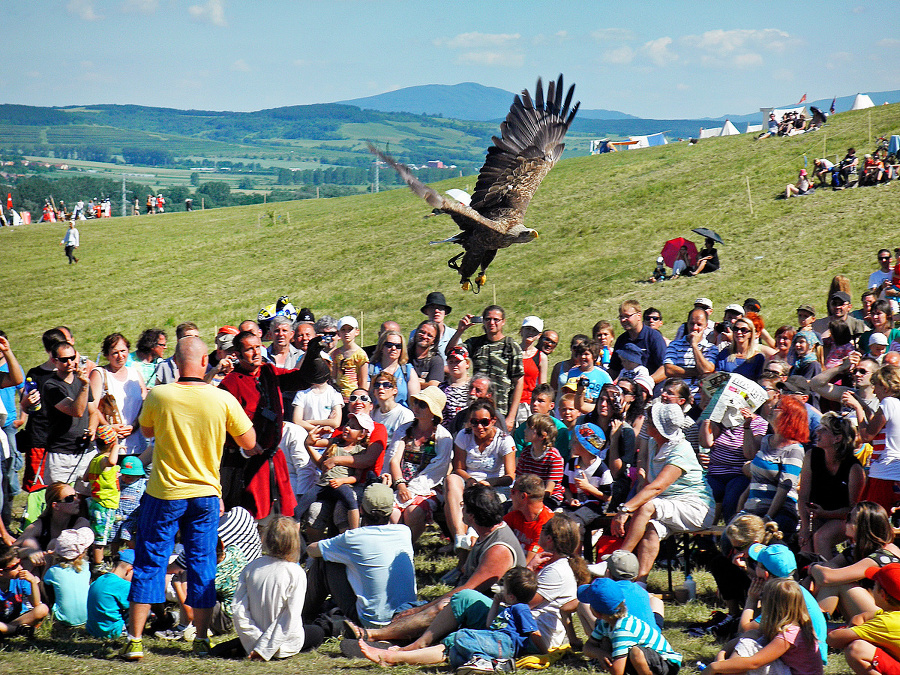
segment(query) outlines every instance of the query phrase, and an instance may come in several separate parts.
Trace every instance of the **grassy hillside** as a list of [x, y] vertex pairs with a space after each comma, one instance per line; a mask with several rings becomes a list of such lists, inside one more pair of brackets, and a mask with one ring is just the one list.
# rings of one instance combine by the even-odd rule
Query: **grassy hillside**
[[[576, 331], [587, 332], [598, 318], [614, 319], [619, 301], [633, 297], [662, 309], [669, 335], [694, 298], [702, 294], [714, 300], [717, 314], [728, 303], [758, 297], [770, 326], [792, 321], [795, 306], [809, 302], [822, 312], [828, 283], [836, 273], [849, 275], [857, 298], [875, 264], [875, 250], [895, 246], [900, 183], [838, 192], [827, 190], [787, 201], [775, 198], [809, 158], [841, 154], [852, 144], [863, 152], [873, 147], [868, 141], [870, 116], [873, 136], [900, 132], [900, 104], [835, 116], [823, 131], [787, 139], [756, 141], [747, 135], [562, 161], [543, 183], [528, 213], [527, 223], [541, 233], [535, 242], [500, 252], [488, 273], [488, 284], [480, 296], [462, 292], [446, 261], [459, 250], [451, 245], [428, 246], [428, 240], [448, 237], [456, 228], [448, 218], [423, 218], [430, 208], [406, 189], [374, 195], [81, 223], [80, 264], [68, 267], [59, 243], [64, 228], [56, 224], [0, 229], [0, 247], [3, 257], [0, 324], [30, 366], [41, 359], [38, 337], [45, 328], [64, 322], [74, 327], [83, 351], [94, 354], [104, 334], [120, 329], [134, 339], [144, 327], [196, 320], [210, 341], [216, 326], [250, 317], [281, 294], [319, 314], [354, 314], [364, 320], [364, 343], [371, 343], [379, 322], [391, 318], [410, 328], [422, 317], [417, 310], [428, 290], [443, 290], [453, 308], [452, 321], [495, 300], [507, 308], [511, 333], [526, 314], [537, 314], [566, 338]], [[700, 226], [713, 227], [727, 243], [720, 247], [721, 271], [698, 279], [681, 279], [654, 285], [636, 283], [650, 274], [663, 242]], [[438, 188], [474, 188], [474, 176], [441, 183]], [[748, 204], [748, 177], [754, 212]]]

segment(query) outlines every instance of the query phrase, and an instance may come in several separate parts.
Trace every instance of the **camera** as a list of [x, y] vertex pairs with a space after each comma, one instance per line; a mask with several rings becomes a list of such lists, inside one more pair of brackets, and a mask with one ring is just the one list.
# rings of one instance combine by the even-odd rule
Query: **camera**
[[484, 323], [484, 321], [483, 317], [479, 315], [480, 316], [476, 316], [472, 317], [471, 321], [473, 324], [476, 323]]
[[728, 331], [732, 329], [733, 324], [733, 320], [718, 322], [714, 326], [714, 331], [720, 334]]

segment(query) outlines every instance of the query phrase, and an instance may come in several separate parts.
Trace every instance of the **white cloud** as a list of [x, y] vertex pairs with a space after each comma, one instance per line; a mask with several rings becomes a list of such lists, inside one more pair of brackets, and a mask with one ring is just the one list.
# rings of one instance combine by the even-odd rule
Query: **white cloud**
[[134, 13], [148, 15], [154, 14], [158, 8], [158, 0], [123, 0], [121, 7], [123, 12], [128, 13]]
[[900, 47], [900, 40], [888, 38], [879, 41], [876, 45], [877, 47], [885, 49], [895, 49]]
[[476, 51], [462, 53], [458, 56], [457, 62], [461, 64], [474, 65], [504, 67], [522, 67], [524, 64], [524, 54], [516, 52]]
[[782, 55], [801, 44], [799, 40], [785, 31], [770, 28], [760, 29], [711, 30], [699, 35], [687, 35], [680, 39], [680, 44], [692, 51], [685, 53], [688, 58], [692, 55], [696, 55], [704, 66], [719, 67], [754, 68], [763, 65], [765, 55], [771, 53]]
[[224, 6], [223, 0], [209, 0], [203, 5], [193, 5], [188, 8], [189, 14], [196, 20], [209, 23], [213, 25], [223, 27], [227, 25], [225, 17]]
[[232, 64], [231, 68], [233, 71], [240, 72], [251, 72], [251, 69], [244, 59], [238, 59]]
[[93, 0], [71, 0], [67, 5], [67, 9], [70, 13], [75, 15], [86, 21], [95, 21], [103, 18], [95, 12]]
[[569, 33], [564, 30], [562, 30], [550, 35], [547, 35], [542, 33], [536, 35], [531, 39], [531, 43], [536, 46], [542, 46], [550, 44], [560, 44], [565, 43], [571, 40]]
[[679, 58], [678, 55], [669, 49], [673, 42], [672, 38], [668, 37], [662, 37], [645, 43], [641, 49], [642, 53], [652, 62], [658, 66], [665, 66]]
[[607, 28], [591, 31], [590, 36], [596, 41], [601, 42], [624, 41], [630, 40], [634, 38], [634, 34], [630, 30], [621, 28]]
[[435, 40], [433, 44], [453, 49], [472, 49], [508, 46], [520, 40], [522, 36], [518, 33], [512, 34], [493, 34], [474, 32], [460, 34], [448, 39], [443, 38]]
[[734, 65], [740, 68], [744, 68], [761, 66], [763, 63], [763, 59], [761, 55], [757, 53], [746, 53], [735, 56], [733, 61]]
[[601, 55], [602, 62], [618, 65], [630, 64], [634, 57], [634, 51], [626, 45], [614, 49], [608, 50]]

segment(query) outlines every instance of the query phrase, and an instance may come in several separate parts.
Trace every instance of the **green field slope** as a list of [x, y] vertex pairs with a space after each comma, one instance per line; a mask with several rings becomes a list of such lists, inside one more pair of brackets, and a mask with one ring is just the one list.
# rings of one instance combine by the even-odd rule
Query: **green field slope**
[[[900, 104], [835, 116], [824, 130], [794, 138], [757, 141], [747, 135], [562, 161], [547, 177], [528, 211], [527, 224], [541, 232], [538, 240], [500, 252], [488, 273], [488, 284], [480, 296], [462, 292], [446, 261], [460, 249], [452, 245], [429, 246], [428, 241], [452, 235], [456, 228], [448, 217], [423, 218], [430, 208], [406, 189], [372, 195], [81, 223], [80, 264], [68, 267], [61, 248], [62, 224], [0, 229], [3, 297], [0, 301], [0, 322], [29, 366], [41, 360], [38, 338], [42, 330], [62, 322], [73, 326], [83, 351], [94, 354], [104, 334], [119, 329], [134, 340], [145, 326], [171, 327], [183, 320], [195, 320], [210, 341], [216, 326], [251, 317], [282, 293], [318, 314], [352, 314], [364, 319], [363, 343], [372, 343], [378, 323], [390, 317], [410, 329], [421, 317], [417, 310], [428, 290], [443, 290], [453, 308], [450, 321], [496, 300], [509, 310], [511, 333], [526, 314], [537, 314], [565, 337], [588, 329], [599, 318], [614, 319], [619, 301], [634, 297], [663, 311], [669, 336], [696, 296], [710, 296], [719, 313], [725, 304], [755, 296], [770, 326], [792, 321], [795, 306], [809, 302], [822, 312], [829, 280], [837, 273], [849, 275], [857, 298], [875, 264], [875, 250], [896, 245], [900, 184], [833, 192], [829, 189], [786, 201], [775, 198], [809, 158], [841, 154], [852, 144], [862, 152], [870, 151], [869, 128], [874, 136], [900, 131]], [[721, 271], [696, 279], [680, 279], [654, 285], [637, 282], [649, 276], [663, 242], [701, 225], [716, 229], [727, 243], [720, 247]], [[474, 176], [439, 183], [438, 187], [473, 190]]]

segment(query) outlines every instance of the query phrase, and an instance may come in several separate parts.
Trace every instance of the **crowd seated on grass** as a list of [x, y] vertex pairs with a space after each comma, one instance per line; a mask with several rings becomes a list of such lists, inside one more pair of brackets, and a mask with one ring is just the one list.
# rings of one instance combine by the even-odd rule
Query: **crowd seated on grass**
[[[683, 660], [661, 634], [663, 605], [643, 590], [662, 549], [677, 537], [715, 537], [719, 551], [704, 563], [714, 576], [726, 610], [690, 631], [740, 640], [724, 645], [712, 671], [742, 672], [777, 661], [793, 673], [820, 672], [825, 642], [823, 617], [852, 624], [827, 638], [854, 665], [900, 656], [900, 637], [875, 630], [900, 608], [900, 558], [891, 521], [900, 503], [900, 333], [893, 327], [900, 290], [889, 250], [881, 249], [860, 309], [854, 312], [847, 278], [833, 278], [821, 318], [809, 303], [797, 307], [797, 322], [768, 333], [759, 300], [727, 304], [720, 317], [709, 298], [697, 298], [670, 342], [661, 336], [662, 313], [630, 298], [619, 306], [620, 335], [604, 320], [570, 340], [571, 358], [555, 369], [548, 367], [561, 336], [534, 315], [524, 317], [521, 343], [506, 334], [506, 312], [496, 304], [445, 325], [452, 311], [441, 293], [430, 293], [410, 346], [397, 322], [385, 321], [374, 349], [357, 348], [358, 325], [354, 317], [315, 317], [282, 299], [255, 319], [218, 329], [204, 382], [229, 384], [229, 374], [290, 352], [293, 362], [266, 371], [298, 392], [286, 397], [276, 384], [266, 401], [287, 401], [278, 423], [271, 465], [242, 463], [225, 448], [230, 499], [217, 527], [216, 602], [209, 629], [221, 638], [211, 655], [266, 660], [293, 656], [340, 636], [342, 653], [382, 663], [450, 664], [468, 673], [506, 671], [514, 660], [543, 667], [575, 649], [611, 668], [671, 675]], [[61, 325], [42, 335], [48, 359], [24, 372], [5, 338], [0, 337], [5, 391], [20, 388], [20, 401], [5, 397], [7, 412], [27, 424], [14, 436], [4, 469], [0, 565], [0, 636], [29, 639], [44, 621], [107, 637], [131, 636], [127, 601], [142, 532], [136, 524], [155, 448], [129, 440], [137, 430], [135, 397], [177, 383], [178, 365], [150, 347], [149, 360], [127, 359], [128, 340], [114, 332], [102, 344], [109, 368], [81, 358], [71, 330]], [[172, 558], [166, 603], [156, 603], [148, 633], [162, 639], [191, 640], [201, 608], [191, 606], [192, 558]], [[420, 599], [414, 557], [430, 527], [454, 562], [437, 593]], [[759, 384], [762, 403], [731, 420], [712, 421], [718, 388], [731, 377]], [[23, 523], [13, 520], [11, 506], [20, 482], [28, 498]], [[175, 330], [178, 341], [200, 339], [196, 324], [184, 321]], [[263, 351], [260, 340], [273, 330], [292, 343]], [[588, 568], [598, 545], [616, 556]], [[152, 328], [157, 345], [165, 345], [165, 332]], [[491, 648], [488, 631], [506, 636]]]
[[[806, 168], [800, 170], [797, 181], [786, 186], [784, 194], [785, 198], [812, 194], [816, 188], [823, 188], [830, 185], [833, 190], [869, 186], [880, 186], [900, 177], [897, 165], [886, 162], [882, 155], [865, 154], [861, 162], [854, 148], [849, 148], [844, 156], [839, 162], [835, 156], [835, 163], [826, 158], [818, 158], [813, 160], [812, 177], [808, 176]], [[818, 179], [818, 183], [814, 183], [814, 179]], [[889, 161], [894, 156], [888, 156]]]

